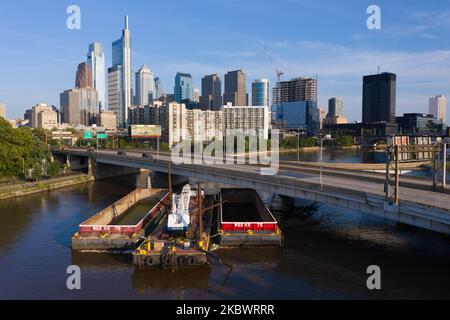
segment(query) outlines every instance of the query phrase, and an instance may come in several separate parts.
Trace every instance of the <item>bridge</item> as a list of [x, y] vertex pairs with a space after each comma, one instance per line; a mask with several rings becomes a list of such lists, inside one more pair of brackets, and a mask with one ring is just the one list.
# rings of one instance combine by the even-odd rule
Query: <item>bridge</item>
[[[228, 164], [222, 166], [202, 164], [185, 164], [172, 166], [173, 175], [189, 177], [197, 180], [254, 189], [262, 192], [330, 204], [381, 217], [401, 223], [450, 235], [450, 194], [432, 191], [424, 182], [417, 179], [408, 178], [402, 183], [399, 194], [400, 200], [398, 205], [393, 206], [386, 203], [384, 189], [385, 181], [378, 176], [360, 172], [339, 172], [335, 170], [325, 170], [321, 185], [318, 170], [295, 165], [281, 163], [279, 172], [273, 176], [267, 176], [261, 175], [261, 167], [253, 165]], [[74, 157], [84, 159], [90, 169], [103, 166], [131, 170], [146, 169], [154, 172], [167, 173], [171, 159], [169, 155], [165, 154], [152, 158], [142, 158], [142, 152], [132, 151], [124, 155], [118, 155], [116, 151], [103, 150], [96, 152], [77, 149], [67, 149], [60, 151], [54, 151], [54, 156], [63, 156], [67, 159]]]

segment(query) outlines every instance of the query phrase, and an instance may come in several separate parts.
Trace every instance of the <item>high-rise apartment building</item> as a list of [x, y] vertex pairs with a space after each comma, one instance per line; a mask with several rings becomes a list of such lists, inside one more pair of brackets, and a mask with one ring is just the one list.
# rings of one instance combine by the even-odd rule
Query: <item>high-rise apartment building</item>
[[190, 138], [194, 141], [199, 142], [204, 142], [213, 140], [214, 138], [218, 139], [222, 139], [222, 111], [215, 111], [195, 109], [193, 110], [187, 110], [187, 128]]
[[317, 79], [309, 78], [296, 78], [291, 80], [278, 82], [276, 86], [273, 90], [273, 104], [277, 105], [278, 104], [286, 102], [309, 101], [317, 101]]
[[244, 106], [248, 105], [248, 95], [246, 89], [246, 77], [245, 73], [241, 70], [232, 71], [228, 72], [225, 76], [225, 89], [223, 97], [223, 105], [230, 103], [234, 106]]
[[136, 74], [135, 87], [136, 85], [135, 105], [142, 106], [149, 105], [152, 101], [154, 97], [154, 93], [155, 89], [154, 86], [155, 82], [154, 81], [153, 74], [147, 65], [143, 65]]
[[91, 82], [93, 88], [97, 91], [98, 97], [98, 110], [106, 110], [106, 75], [105, 73], [106, 69], [104, 49], [102, 43], [95, 42], [89, 45], [87, 57], [87, 65], [90, 70], [92, 78]]
[[113, 102], [113, 105], [108, 105], [110, 110], [116, 113], [118, 124], [119, 127], [124, 128], [128, 126], [128, 111], [132, 103], [132, 82], [131, 59], [131, 40], [128, 22], [128, 15], [125, 18], [125, 27], [122, 32], [122, 38], [112, 43], [112, 66], [108, 71], [108, 87], [109, 103]]
[[430, 97], [429, 100], [429, 114], [431, 114], [437, 119], [443, 123], [446, 123], [446, 112], [447, 102], [445, 96], [441, 95], [437, 95], [439, 96]]
[[187, 139], [187, 110], [185, 104], [173, 102], [174, 103], [167, 103], [159, 107], [159, 122], [163, 129], [162, 136], [162, 141], [172, 146], [178, 143]]
[[81, 125], [89, 126], [96, 123], [99, 112], [97, 91], [92, 88], [79, 88], [67, 90], [60, 94], [60, 105], [63, 115], [63, 122], [74, 126]]
[[216, 74], [212, 75], [208, 75], [202, 78], [202, 94], [200, 98], [200, 105], [202, 109], [207, 110], [213, 110], [217, 111], [222, 109], [222, 87], [220, 77]]
[[93, 87], [92, 78], [92, 74], [91, 70], [86, 62], [83, 62], [78, 65], [78, 68], [76, 74], [75, 87], [78, 88], [91, 88]]
[[252, 105], [255, 106], [270, 106], [270, 83], [269, 79], [256, 79], [252, 84]]
[[166, 143], [172, 146], [188, 138], [187, 123], [187, 109], [185, 105], [174, 102], [167, 103], [160, 101], [154, 101], [152, 105], [143, 106], [131, 108], [129, 111], [130, 124], [134, 124], [138, 125], [141, 124], [160, 125], [162, 128], [161, 142]]
[[309, 135], [316, 135], [319, 128], [317, 102], [317, 79], [309, 78], [297, 78], [287, 81], [278, 82], [273, 91], [272, 117], [275, 126], [282, 130], [296, 130], [305, 132]]
[[186, 73], [177, 73], [175, 79], [174, 94], [174, 98], [175, 102], [181, 103], [185, 101], [191, 101], [192, 99], [194, 87], [193, 86], [193, 82], [192, 77], [190, 74]]
[[383, 73], [379, 74], [364, 76], [363, 81], [363, 123], [371, 123], [382, 122], [395, 125], [396, 105], [396, 75], [392, 73]]
[[270, 126], [270, 112], [268, 106], [232, 106], [230, 102], [225, 106], [223, 106], [223, 118], [222, 122], [223, 128], [223, 133], [226, 135], [235, 135], [239, 134], [252, 135], [256, 134], [259, 138], [268, 139]]

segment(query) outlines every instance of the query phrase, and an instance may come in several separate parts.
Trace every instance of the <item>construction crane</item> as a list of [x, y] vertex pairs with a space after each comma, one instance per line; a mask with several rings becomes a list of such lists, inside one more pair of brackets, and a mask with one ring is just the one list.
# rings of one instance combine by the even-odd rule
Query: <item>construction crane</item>
[[262, 47], [263, 47], [267, 56], [267, 57], [272, 65], [274, 66], [277, 77], [277, 81], [281, 83], [282, 77], [284, 74], [284, 72], [279, 69], [278, 68], [273, 58], [263, 40], [260, 41]]

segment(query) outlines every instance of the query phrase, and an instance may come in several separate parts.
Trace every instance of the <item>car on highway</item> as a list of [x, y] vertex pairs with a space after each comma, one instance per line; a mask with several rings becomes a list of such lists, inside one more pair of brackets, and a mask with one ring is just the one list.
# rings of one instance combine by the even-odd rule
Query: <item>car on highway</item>
[[144, 158], [148, 159], [153, 160], [153, 156], [151, 154], [147, 153], [143, 153], [142, 156], [142, 158]]
[[86, 150], [91, 153], [95, 151], [96, 150], [92, 147], [90, 147]]
[[121, 150], [120, 150], [116, 153], [120, 156], [126, 156], [127, 154], [125, 151]]

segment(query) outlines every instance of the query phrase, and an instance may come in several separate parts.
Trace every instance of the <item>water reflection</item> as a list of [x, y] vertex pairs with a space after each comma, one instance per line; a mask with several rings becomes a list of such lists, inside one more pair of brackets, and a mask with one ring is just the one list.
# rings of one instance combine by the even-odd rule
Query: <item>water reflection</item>
[[[363, 158], [364, 153], [359, 149], [352, 149], [354, 148], [345, 149], [337, 147], [323, 148], [323, 162], [328, 163], [356, 163], [371, 162], [372, 157], [369, 155], [365, 158]], [[300, 150], [300, 154], [296, 149], [292, 151], [284, 152], [280, 153], [280, 161], [298, 161], [298, 157], [301, 162], [320, 162], [320, 150]]]
[[[107, 180], [20, 199], [0, 201], [0, 298], [40, 299], [89, 299], [93, 298], [126, 299], [287, 299], [405, 298], [450, 298], [450, 237], [398, 224], [357, 212], [327, 205], [320, 204], [315, 214], [302, 219], [292, 216], [281, 221], [284, 238], [284, 248], [251, 248], [221, 249], [213, 252], [222, 262], [215, 261], [205, 268], [185, 269], [174, 273], [157, 269], [151, 270], [136, 270], [132, 265], [130, 255], [83, 253], [71, 252], [70, 239], [80, 223], [130, 191], [143, 176]], [[365, 286], [367, 266], [374, 264], [381, 266], [383, 278], [383, 292], [369, 292]], [[66, 268], [73, 263], [81, 267], [83, 291], [69, 292], [65, 285], [67, 279]]]

